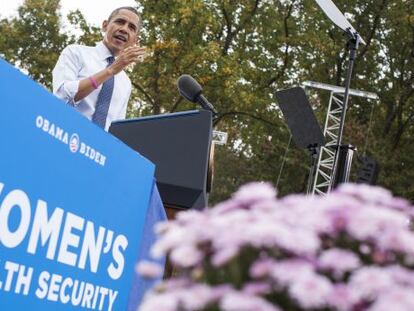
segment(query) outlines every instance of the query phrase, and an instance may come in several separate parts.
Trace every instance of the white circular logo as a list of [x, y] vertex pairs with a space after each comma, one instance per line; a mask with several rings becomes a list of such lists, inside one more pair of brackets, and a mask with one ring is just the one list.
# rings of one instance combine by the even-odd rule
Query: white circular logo
[[72, 153], [76, 153], [77, 152], [79, 148], [80, 142], [79, 136], [75, 133], [76, 134], [72, 134], [70, 138], [69, 145], [70, 150]]

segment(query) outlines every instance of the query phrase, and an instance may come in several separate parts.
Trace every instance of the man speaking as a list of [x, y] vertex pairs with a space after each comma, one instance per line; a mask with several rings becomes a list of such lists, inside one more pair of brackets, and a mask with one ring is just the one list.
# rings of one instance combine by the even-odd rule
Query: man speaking
[[141, 23], [139, 14], [133, 7], [120, 7], [112, 12], [107, 20], [103, 21], [102, 28], [105, 34], [103, 40], [94, 47], [79, 45], [69, 45], [63, 50], [53, 71], [53, 93], [73, 107], [86, 117], [107, 131], [113, 120], [125, 118], [128, 103], [131, 92], [131, 82], [123, 70], [127, 66], [145, 58], [146, 48], [139, 46], [138, 37]]

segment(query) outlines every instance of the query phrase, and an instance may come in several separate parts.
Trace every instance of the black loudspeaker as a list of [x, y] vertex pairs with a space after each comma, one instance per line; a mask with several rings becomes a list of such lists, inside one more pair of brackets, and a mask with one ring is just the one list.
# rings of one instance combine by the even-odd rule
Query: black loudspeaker
[[379, 166], [377, 161], [373, 159], [366, 156], [363, 156], [358, 159], [360, 164], [359, 171], [358, 169], [357, 176], [357, 183], [364, 183], [372, 185], [375, 185], [377, 181], [379, 170]]
[[112, 123], [109, 132], [148, 159], [156, 165], [156, 177], [158, 189], [165, 206], [182, 209], [187, 209], [191, 208], [200, 209], [207, 205], [208, 171], [212, 133], [212, 116], [211, 112], [203, 110], [167, 114], [120, 121]]
[[276, 92], [276, 97], [285, 119], [292, 134], [293, 139], [298, 146], [307, 149], [325, 146], [325, 139], [304, 91], [301, 87], [293, 88]]

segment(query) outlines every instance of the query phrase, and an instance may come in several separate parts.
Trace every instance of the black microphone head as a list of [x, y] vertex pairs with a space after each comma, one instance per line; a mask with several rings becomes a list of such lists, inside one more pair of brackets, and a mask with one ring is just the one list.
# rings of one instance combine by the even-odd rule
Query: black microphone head
[[195, 103], [196, 102], [198, 97], [201, 93], [202, 92], [202, 88], [198, 82], [192, 77], [190, 75], [184, 74], [179, 77], [177, 83], [180, 94], [185, 98], [190, 101]]

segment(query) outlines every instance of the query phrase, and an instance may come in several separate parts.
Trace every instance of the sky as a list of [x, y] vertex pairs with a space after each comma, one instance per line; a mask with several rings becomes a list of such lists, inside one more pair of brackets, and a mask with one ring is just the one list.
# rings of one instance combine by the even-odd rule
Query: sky
[[[70, 11], [78, 9], [82, 12], [87, 22], [96, 26], [101, 26], [102, 21], [107, 18], [112, 11], [116, 8], [122, 6], [136, 6], [136, 0], [61, 0], [61, 13], [64, 18]], [[21, 0], [0, 0], [0, 16], [1, 18], [12, 16], [17, 14], [17, 8], [25, 1]]]

